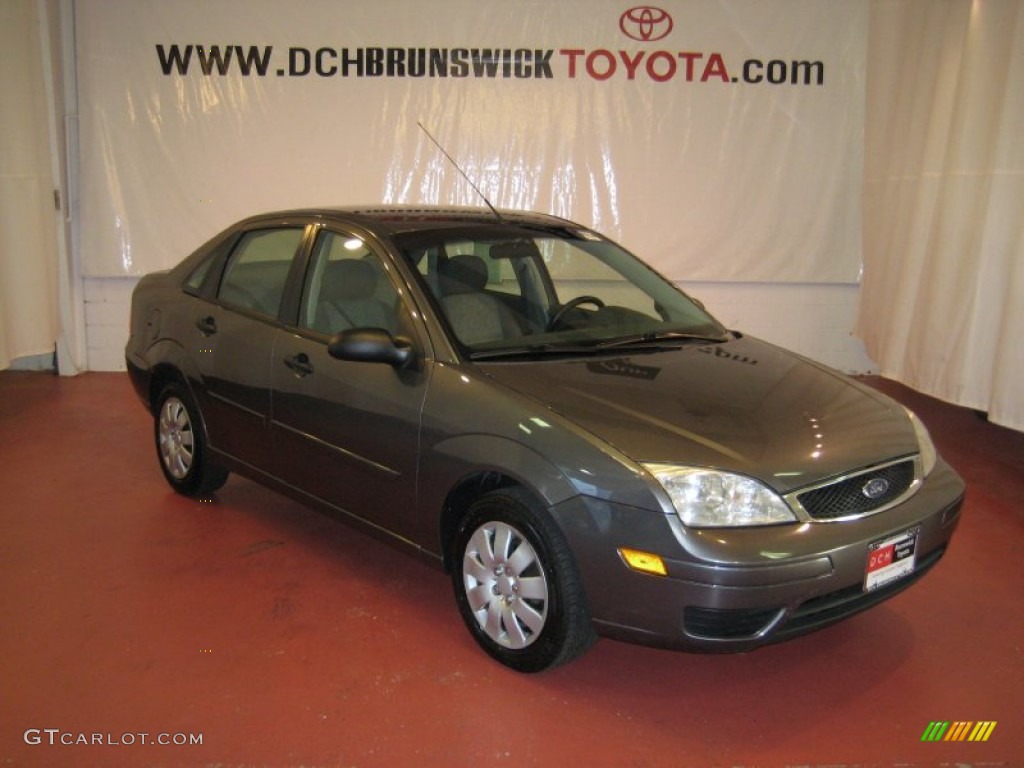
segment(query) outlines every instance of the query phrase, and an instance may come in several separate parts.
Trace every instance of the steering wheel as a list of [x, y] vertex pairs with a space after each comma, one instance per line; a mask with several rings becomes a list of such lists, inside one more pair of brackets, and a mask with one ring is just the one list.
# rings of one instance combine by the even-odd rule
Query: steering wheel
[[573, 309], [583, 304], [594, 304], [599, 310], [605, 306], [604, 302], [598, 297], [588, 295], [584, 295], [575, 298], [562, 305], [547, 324], [546, 331], [551, 331], [556, 329], [566, 314]]

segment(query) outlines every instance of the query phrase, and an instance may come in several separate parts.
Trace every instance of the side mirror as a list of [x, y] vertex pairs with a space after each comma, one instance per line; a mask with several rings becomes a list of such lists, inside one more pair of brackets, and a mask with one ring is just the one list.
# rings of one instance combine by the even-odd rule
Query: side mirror
[[343, 331], [332, 337], [328, 344], [328, 353], [336, 359], [359, 362], [384, 363], [397, 368], [408, 368], [416, 358], [415, 351], [411, 341], [402, 337], [394, 337], [386, 330], [379, 328], [356, 328]]

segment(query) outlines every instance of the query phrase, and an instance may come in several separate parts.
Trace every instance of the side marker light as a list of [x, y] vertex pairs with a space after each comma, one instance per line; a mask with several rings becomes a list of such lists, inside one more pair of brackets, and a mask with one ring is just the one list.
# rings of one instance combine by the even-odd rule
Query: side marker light
[[619, 548], [618, 553], [629, 567], [639, 572], [661, 576], [667, 576], [667, 570], [665, 565], [661, 558], [657, 555], [627, 548]]

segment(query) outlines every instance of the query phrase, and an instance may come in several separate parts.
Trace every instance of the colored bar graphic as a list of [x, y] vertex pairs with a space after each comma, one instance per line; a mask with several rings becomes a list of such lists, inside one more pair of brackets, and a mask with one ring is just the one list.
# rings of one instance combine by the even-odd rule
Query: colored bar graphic
[[932, 721], [927, 726], [920, 740], [933, 742], [942, 741], [958, 742], [967, 741], [983, 742], [989, 739], [997, 723], [996, 721], [956, 721], [952, 722], [946, 721]]
[[959, 722], [953, 722], [944, 740], [945, 741], [963, 741], [973, 724], [971, 721], [961, 721]]
[[996, 725], [996, 721], [981, 721], [983, 722], [978, 722], [968, 739], [970, 741], [987, 741]]

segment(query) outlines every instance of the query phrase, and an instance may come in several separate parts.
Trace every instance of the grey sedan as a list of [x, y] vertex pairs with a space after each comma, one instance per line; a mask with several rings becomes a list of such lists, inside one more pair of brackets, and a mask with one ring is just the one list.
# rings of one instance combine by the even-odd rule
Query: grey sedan
[[156, 452], [166, 482], [183, 495], [209, 495], [235, 472], [337, 515], [450, 571], [457, 605], [472, 637], [493, 658], [524, 673], [544, 670], [582, 654], [598, 634], [665, 647], [709, 651], [744, 651], [814, 630], [877, 604], [916, 581], [942, 558], [958, 521], [965, 486], [937, 454], [923, 424], [899, 404], [825, 367], [722, 326], [701, 305], [622, 248], [589, 228], [546, 215], [481, 210], [385, 207], [290, 211], [252, 217], [220, 233], [171, 270], [143, 277], [134, 292], [126, 363], [136, 390], [153, 415]]

